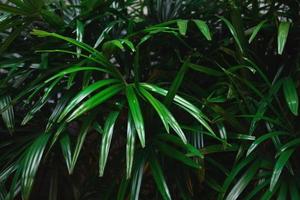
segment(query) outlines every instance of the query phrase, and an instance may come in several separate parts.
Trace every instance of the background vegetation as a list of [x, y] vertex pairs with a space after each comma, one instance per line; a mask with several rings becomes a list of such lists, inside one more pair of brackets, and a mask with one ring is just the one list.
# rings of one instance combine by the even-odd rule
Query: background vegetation
[[299, 154], [300, 143], [298, 109], [299, 72], [300, 4], [298, 0], [86, 0], [1, 0], [0, 7], [0, 111], [2, 117], [0, 129], [0, 199], [119, 199], [224, 199], [228, 200], [271, 199], [300, 199]]

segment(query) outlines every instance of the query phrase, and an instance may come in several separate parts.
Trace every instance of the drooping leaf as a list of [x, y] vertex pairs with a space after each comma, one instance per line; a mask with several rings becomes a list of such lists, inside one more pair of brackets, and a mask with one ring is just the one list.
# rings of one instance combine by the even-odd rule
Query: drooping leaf
[[188, 20], [184, 20], [181, 19], [177, 20], [177, 24], [179, 31], [180, 34], [184, 36], [186, 35], [187, 30]]
[[145, 157], [141, 156], [137, 160], [137, 164], [136, 164], [134, 172], [135, 172], [132, 179], [131, 189], [130, 200], [139, 200], [139, 196], [142, 180], [144, 172], [145, 162]]
[[167, 108], [169, 108], [178, 90], [184, 79], [184, 77], [188, 69], [188, 61], [185, 61], [182, 65], [175, 78], [173, 81], [171, 86], [164, 100], [164, 104], [165, 104]]
[[244, 50], [242, 46], [241, 42], [236, 31], [234, 27], [231, 23], [230, 21], [225, 18], [221, 16], [220, 15], [220, 19], [222, 19], [223, 20], [230, 31], [237, 45], [242, 53], [244, 52]]
[[281, 135], [285, 135], [288, 133], [277, 131], [273, 132], [271, 132], [263, 135], [255, 140], [248, 149], [247, 153], [245, 154], [248, 156], [263, 142], [274, 137]]
[[24, 200], [28, 200], [29, 199], [34, 180], [35, 175], [37, 171], [45, 149], [48, 141], [50, 137], [50, 134], [44, 133], [43, 133], [35, 139], [35, 140], [27, 150], [24, 154], [24, 159], [21, 164], [22, 168], [21, 183], [22, 192], [22, 196]]
[[149, 92], [142, 88], [140, 88], [140, 90], [143, 95], [155, 109], [163, 122], [168, 133], [169, 126], [169, 124], [182, 140], [185, 143], [187, 143], [187, 140], [184, 133], [183, 132], [178, 123], [170, 112], [162, 103], [152, 96]]
[[283, 52], [287, 39], [290, 26], [291, 23], [289, 22], [280, 22], [278, 29], [277, 43], [278, 47], [278, 53], [280, 56]]
[[200, 168], [200, 165], [193, 160], [188, 157], [184, 154], [171, 146], [167, 144], [162, 142], [156, 141], [156, 142], [158, 146], [159, 151], [166, 155], [167, 156], [177, 160], [187, 165], [188, 166], [198, 169]]
[[[84, 29], [84, 24], [79, 20], [77, 20], [76, 23], [76, 39], [78, 42], [82, 42], [83, 41]], [[81, 49], [82, 48], [78, 47], [76, 49], [77, 54], [77, 58], [79, 58], [80, 57]]]
[[226, 198], [226, 200], [234, 200], [238, 199], [240, 195], [247, 186], [252, 179], [256, 173], [260, 166], [260, 161], [257, 161], [253, 163], [249, 168], [238, 181], [237, 181], [235, 185], [230, 192]]
[[119, 112], [114, 111], [110, 113], [106, 120], [104, 127], [103, 133], [100, 150], [99, 169], [99, 176], [103, 176], [107, 160], [110, 147], [113, 133], [116, 120], [119, 114]]
[[90, 85], [83, 90], [80, 91], [68, 104], [64, 109], [59, 118], [58, 121], [59, 122], [69, 113], [70, 113], [72, 109], [73, 109], [84, 99], [92, 93], [97, 90], [110, 84], [112, 84], [118, 82], [116, 79], [105, 79], [96, 82]]
[[157, 186], [157, 187], [161, 194], [164, 200], [170, 200], [172, 199], [167, 185], [161, 167], [155, 157], [154, 156], [150, 159], [149, 163], [150, 162], [151, 171]]
[[69, 172], [70, 175], [72, 172], [72, 155], [70, 142], [70, 138], [68, 134], [64, 134], [62, 138], [61, 136], [60, 143], [61, 148], [67, 167], [67, 168]]
[[297, 92], [296, 86], [292, 78], [290, 77], [289, 77], [285, 79], [283, 83], [283, 88], [285, 99], [289, 107], [289, 108], [294, 115], [297, 116], [298, 114], [299, 100]]
[[143, 116], [140, 107], [139, 102], [134, 90], [133, 85], [128, 85], [126, 88], [126, 94], [128, 101], [129, 106], [131, 114], [135, 127], [136, 130], [138, 134], [142, 147], [145, 147], [145, 132]]
[[282, 153], [278, 159], [274, 167], [270, 183], [270, 191], [272, 191], [274, 189], [283, 170], [286, 165], [287, 162], [292, 154], [293, 154], [294, 150], [295, 149], [289, 149]]
[[73, 156], [72, 159], [71, 165], [69, 171], [72, 174], [74, 170], [76, 164], [80, 153], [85, 140], [86, 136], [88, 133], [96, 114], [96, 112], [93, 112], [85, 118], [84, 119], [84, 120], [79, 133], [74, 151], [72, 155]]
[[264, 20], [262, 21], [254, 27], [253, 31], [249, 39], [249, 44], [253, 41], [256, 36], [263, 26], [267, 21], [268, 20]]
[[207, 25], [205, 21], [201, 20], [193, 20], [196, 25], [201, 32], [205, 37], [207, 40], [211, 41], [212, 39], [210, 31], [208, 26]]
[[131, 175], [133, 163], [134, 158], [135, 144], [135, 133], [136, 135], [134, 124], [132, 118], [130, 114], [128, 114], [127, 132], [127, 136], [126, 153], [126, 178], [129, 179]]
[[117, 85], [113, 85], [105, 89], [93, 96], [89, 99], [83, 103], [68, 117], [66, 121], [69, 122], [78, 117], [84, 113], [90, 110], [96, 106], [97, 106], [110, 98], [115, 95], [121, 90], [123, 86], [119, 84], [115, 84]]
[[[201, 111], [201, 110], [191, 103], [183, 98], [177, 95], [175, 95], [174, 100], [175, 103], [181, 108], [187, 112], [191, 115], [207, 129], [211, 135], [216, 136], [214, 132], [208, 123], [206, 122], [207, 118]], [[167, 90], [161, 88], [155, 85], [144, 83], [142, 83], [141, 86], [144, 87], [144, 88], [159, 94], [165, 96], [168, 94]]]
[[10, 132], [13, 131], [15, 122], [14, 116], [14, 112], [12, 104], [11, 97], [6, 95], [1, 98], [0, 99], [0, 110], [2, 117], [3, 120], [6, 126]]

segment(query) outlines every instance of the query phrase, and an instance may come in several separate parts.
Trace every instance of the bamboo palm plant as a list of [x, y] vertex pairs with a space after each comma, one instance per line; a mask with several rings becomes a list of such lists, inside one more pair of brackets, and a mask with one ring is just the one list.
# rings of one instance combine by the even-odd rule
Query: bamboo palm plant
[[0, 123], [0, 199], [216, 199], [291, 199], [296, 200], [300, 198], [299, 168], [297, 160], [300, 144], [298, 126], [298, 87], [299, 60], [298, 56], [299, 2], [295, 0], [284, 1], [250, 0], [246, 1], [146, 0], [57, 0], [8, 0], [0, 2], [0, 31], [1, 37], [0, 58], [0, 112], [3, 119]]

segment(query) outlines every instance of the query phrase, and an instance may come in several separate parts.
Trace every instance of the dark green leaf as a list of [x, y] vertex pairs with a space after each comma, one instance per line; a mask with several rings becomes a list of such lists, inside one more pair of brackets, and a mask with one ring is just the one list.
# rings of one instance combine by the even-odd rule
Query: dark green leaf
[[107, 118], [105, 123], [104, 128], [101, 144], [100, 150], [99, 169], [99, 176], [103, 176], [107, 160], [110, 147], [113, 133], [116, 120], [119, 114], [119, 112], [111, 112]]
[[205, 21], [199, 20], [193, 20], [196, 25], [198, 28], [200, 30], [207, 40], [210, 40], [208, 41], [212, 40], [209, 28], [206, 23]]
[[167, 185], [166, 182], [165, 177], [164, 179], [163, 173], [161, 167], [155, 157], [152, 157], [150, 160], [150, 165], [152, 174], [156, 183], [157, 187], [161, 194], [164, 200], [170, 200], [172, 199]]
[[299, 101], [296, 86], [292, 78], [290, 77], [289, 77], [285, 79], [283, 83], [283, 88], [285, 99], [292, 113], [297, 116], [298, 115], [298, 111]]
[[272, 191], [274, 189], [283, 170], [286, 165], [287, 162], [294, 151], [294, 149], [289, 149], [291, 150], [287, 150], [281, 154], [274, 167], [272, 177], [270, 183], [270, 190]]
[[278, 29], [278, 38], [277, 36], [278, 54], [280, 54], [280, 56], [283, 52], [287, 39], [290, 26], [291, 23], [289, 22], [280, 22]]
[[135, 128], [138, 134], [142, 147], [145, 147], [145, 131], [143, 117], [140, 107], [139, 102], [134, 90], [133, 85], [128, 85], [126, 88], [126, 94], [128, 101], [129, 106], [131, 114], [132, 117], [134, 122]]

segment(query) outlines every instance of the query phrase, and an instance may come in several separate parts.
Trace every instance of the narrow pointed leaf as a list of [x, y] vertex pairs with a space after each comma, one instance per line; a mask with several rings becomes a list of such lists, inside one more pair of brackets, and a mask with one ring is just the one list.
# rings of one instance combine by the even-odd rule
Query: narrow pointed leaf
[[135, 138], [135, 129], [133, 121], [131, 116], [129, 113], [128, 117], [127, 130], [127, 136], [126, 153], [126, 178], [129, 179], [131, 175], [133, 163], [134, 156]]
[[112, 138], [113, 133], [116, 120], [119, 114], [119, 112], [111, 112], [107, 118], [104, 126], [104, 130], [102, 138], [100, 150], [99, 169], [99, 176], [103, 176], [105, 168], [107, 161], [108, 156]]
[[159, 115], [161, 119], [165, 125], [166, 130], [168, 131], [166, 124], [169, 124], [177, 134], [182, 140], [185, 143], [187, 143], [187, 140], [181, 128], [176, 120], [167, 108], [159, 101], [155, 98], [148, 92], [142, 88], [140, 88], [140, 90], [144, 97], [149, 101], [155, 109]]
[[[216, 135], [208, 123], [206, 122], [207, 118], [201, 111], [201, 110], [191, 103], [183, 98], [177, 95], [175, 95], [174, 100], [175, 103], [181, 108], [187, 112], [191, 115], [208, 130], [211, 135], [216, 136]], [[167, 91], [167, 90], [161, 88], [155, 85], [144, 83], [142, 83], [141, 86], [146, 89], [152, 91], [161, 95], [166, 96], [168, 92]]]
[[59, 123], [72, 109], [73, 109], [84, 99], [90, 95], [90, 94], [99, 89], [110, 84], [115, 83], [119, 80], [113, 79], [104, 79], [106, 80], [101, 80], [94, 83], [90, 85], [83, 90], [81, 91], [70, 101], [61, 114], [58, 120]]
[[288, 161], [290, 157], [293, 153], [295, 149], [291, 149], [282, 153], [278, 159], [273, 170], [273, 171], [270, 183], [270, 191], [272, 191], [277, 183], [282, 172]]
[[78, 136], [77, 139], [76, 145], [74, 150], [71, 164], [70, 169], [70, 173], [73, 173], [74, 169], [78, 159], [80, 153], [85, 140], [87, 134], [92, 125], [92, 123], [95, 117], [96, 113], [95, 111], [85, 118], [84, 119], [83, 123]]
[[42, 158], [44, 150], [45, 149], [50, 136], [50, 134], [43, 133], [36, 139], [25, 153], [24, 155], [24, 159], [22, 163], [21, 187], [22, 189], [22, 196], [24, 200], [28, 200], [30, 195], [34, 180], [34, 178], [40, 164], [40, 162]]
[[223, 20], [230, 31], [237, 45], [242, 53], [244, 52], [244, 50], [242, 46], [237, 33], [234, 27], [231, 23], [230, 21], [223, 17], [221, 17], [219, 18]]
[[205, 21], [201, 20], [193, 20], [196, 25], [203, 35], [204, 35], [206, 39], [210, 41], [211, 40], [212, 40], [211, 34], [209, 28], [206, 23]]
[[53, 76], [46, 80], [45, 83], [47, 83], [53, 80], [64, 76], [70, 74], [80, 71], [95, 71], [108, 72], [105, 69], [97, 67], [80, 66], [73, 66], [69, 68], [62, 71], [61, 71]]
[[256, 36], [263, 26], [267, 21], [268, 20], [264, 20], [262, 21], [254, 27], [253, 31], [249, 39], [249, 44], [253, 41]]
[[139, 137], [142, 147], [145, 147], [145, 131], [143, 117], [140, 107], [139, 102], [134, 90], [133, 85], [128, 85], [126, 88], [126, 94], [128, 101], [129, 106], [131, 114], [132, 117], [134, 122], [135, 128]]
[[278, 132], [271, 132], [267, 134], [265, 134], [255, 140], [248, 149], [246, 156], [247, 154], [247, 156], [251, 154], [261, 143], [267, 140], [280, 135], [284, 135], [288, 133], [282, 132], [276, 131]]
[[70, 138], [68, 134], [64, 134], [64, 135], [60, 140], [60, 144], [63, 155], [67, 166], [67, 167], [68, 170], [70, 175], [72, 172], [72, 155], [71, 151]]
[[287, 39], [290, 26], [290, 22], [280, 22], [278, 29], [277, 46], [278, 44], [278, 53], [280, 56], [283, 52]]
[[140, 158], [139, 158], [134, 171], [135, 172], [132, 179], [131, 192], [130, 196], [130, 200], [139, 200], [139, 196], [142, 180], [144, 171], [145, 163], [145, 157], [140, 156]]
[[89, 99], [83, 103], [68, 117], [66, 121], [69, 122], [76, 118], [80, 116], [84, 113], [90, 110], [96, 106], [97, 106], [110, 98], [115, 95], [122, 89], [122, 85], [121, 84], [117, 84], [109, 87], [105, 89], [93, 96]]
[[12, 104], [11, 97], [9, 96], [2, 96], [4, 97], [0, 98], [0, 109], [2, 117], [3, 120], [5, 124], [9, 131], [13, 131], [14, 127], [15, 120], [14, 119], [14, 112]]
[[290, 77], [289, 77], [285, 79], [283, 83], [283, 88], [285, 99], [289, 107], [289, 108], [294, 115], [297, 116], [298, 114], [299, 100], [297, 92], [296, 86], [292, 78]]
[[243, 175], [236, 183], [235, 185], [230, 192], [226, 198], [226, 200], [234, 200], [238, 199], [240, 195], [244, 190], [246, 187], [250, 182], [255, 175], [260, 166], [260, 161], [256, 161], [256, 162], [252, 164], [249, 168]]
[[159, 151], [166, 155], [167, 156], [177, 160], [188, 166], [198, 169], [200, 168], [200, 165], [193, 160], [188, 157], [184, 154], [171, 146], [167, 144], [162, 142], [156, 141], [156, 142], [158, 146]]
[[180, 19], [181, 20], [177, 20], [177, 24], [179, 31], [180, 34], [184, 36], [186, 35], [187, 30], [188, 20], [184, 20]]
[[154, 156], [150, 159], [150, 163], [151, 171], [158, 189], [160, 192], [164, 200], [170, 200], [172, 199], [167, 185], [161, 167], [155, 157]]

